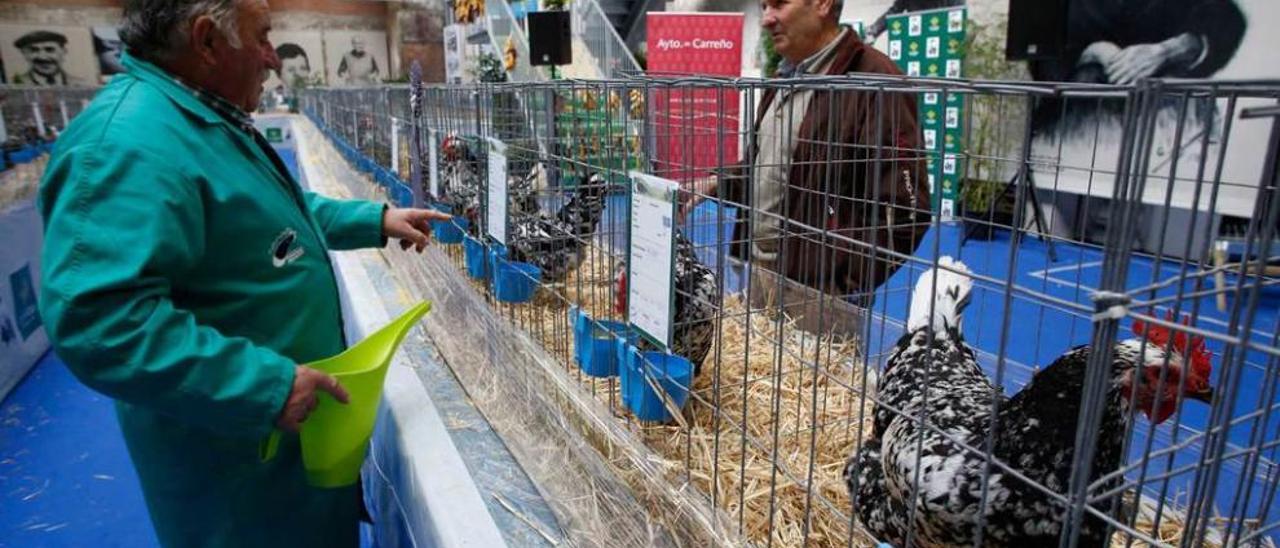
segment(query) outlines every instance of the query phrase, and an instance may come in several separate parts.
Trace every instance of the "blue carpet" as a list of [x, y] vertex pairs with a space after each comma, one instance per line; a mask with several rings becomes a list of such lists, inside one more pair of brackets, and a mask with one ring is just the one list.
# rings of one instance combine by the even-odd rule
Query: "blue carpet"
[[97, 546], [145, 547], [157, 546], [138, 482], [128, 456], [111, 401], [81, 385], [52, 353], [46, 355], [0, 406], [0, 508], [0, 546], [28, 547]]

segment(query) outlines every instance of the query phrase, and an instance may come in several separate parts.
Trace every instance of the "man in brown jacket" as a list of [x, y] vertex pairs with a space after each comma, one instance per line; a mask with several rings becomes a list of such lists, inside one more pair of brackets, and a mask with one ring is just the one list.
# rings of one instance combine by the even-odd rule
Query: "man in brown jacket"
[[[718, 182], [705, 181], [695, 186], [694, 195], [714, 195], [731, 206], [746, 206], [735, 229], [732, 253], [750, 264], [751, 300], [754, 306], [781, 306], [805, 331], [856, 333], [872, 292], [901, 265], [901, 257], [912, 253], [928, 228], [930, 216], [929, 190], [914, 93], [864, 83], [860, 86], [815, 84], [769, 86], [762, 94], [742, 164]], [[783, 60], [780, 76], [837, 75], [852, 73], [902, 74], [887, 56], [863, 43], [851, 29], [838, 25], [838, 0], [765, 0], [762, 23]]]

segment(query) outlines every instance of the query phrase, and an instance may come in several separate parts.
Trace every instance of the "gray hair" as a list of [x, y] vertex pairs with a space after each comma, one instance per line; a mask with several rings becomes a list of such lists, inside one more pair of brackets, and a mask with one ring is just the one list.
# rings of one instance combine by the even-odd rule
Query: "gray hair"
[[212, 18], [218, 28], [234, 48], [241, 48], [237, 26], [237, 7], [241, 0], [126, 0], [119, 35], [131, 54], [147, 59], [170, 60], [189, 42], [191, 23], [198, 17], [207, 15]]

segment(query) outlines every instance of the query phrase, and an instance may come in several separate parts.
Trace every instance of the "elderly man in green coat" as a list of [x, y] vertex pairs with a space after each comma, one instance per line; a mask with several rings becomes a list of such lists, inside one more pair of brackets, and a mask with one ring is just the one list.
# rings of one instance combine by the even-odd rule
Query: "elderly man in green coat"
[[39, 201], [45, 224], [41, 309], [58, 354], [84, 383], [116, 400], [119, 420], [160, 541], [167, 546], [353, 546], [358, 544], [358, 494], [355, 488], [321, 490], [306, 485], [296, 434], [286, 434], [275, 459], [261, 463], [258, 444], [275, 429], [295, 433], [323, 392], [345, 403], [348, 395], [334, 378], [301, 365], [341, 352], [344, 345], [338, 290], [328, 251], [382, 246], [390, 236], [421, 250], [427, 243], [427, 221], [445, 216], [419, 209], [390, 209], [372, 202], [334, 200], [302, 190], [245, 114], [257, 105], [263, 74], [280, 65], [269, 39], [269, 8], [265, 0], [127, 0], [120, 34], [127, 47], [126, 73], [114, 78], [61, 135], [40, 189]]

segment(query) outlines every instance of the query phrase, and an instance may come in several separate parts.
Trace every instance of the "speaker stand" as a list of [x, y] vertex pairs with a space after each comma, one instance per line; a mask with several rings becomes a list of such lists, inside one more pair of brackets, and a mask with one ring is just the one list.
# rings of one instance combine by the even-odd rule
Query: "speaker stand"
[[[1040, 240], [1046, 244], [1049, 258], [1051, 262], [1057, 262], [1056, 250], [1051, 236], [1048, 232], [1042, 209], [1036, 192], [1033, 171], [1028, 169], [1026, 176], [1026, 183], [1028, 187], [1029, 197], [1033, 210], [1033, 219]], [[992, 203], [992, 207], [1003, 200], [1012, 192], [1016, 192], [1016, 188], [1018, 176], [1015, 174], [1005, 186], [1001, 193]], [[968, 225], [964, 230], [961, 239], [960, 245], [963, 246], [971, 236], [976, 225]], [[1022, 230], [1021, 226], [1010, 228], [1016, 230]]]

